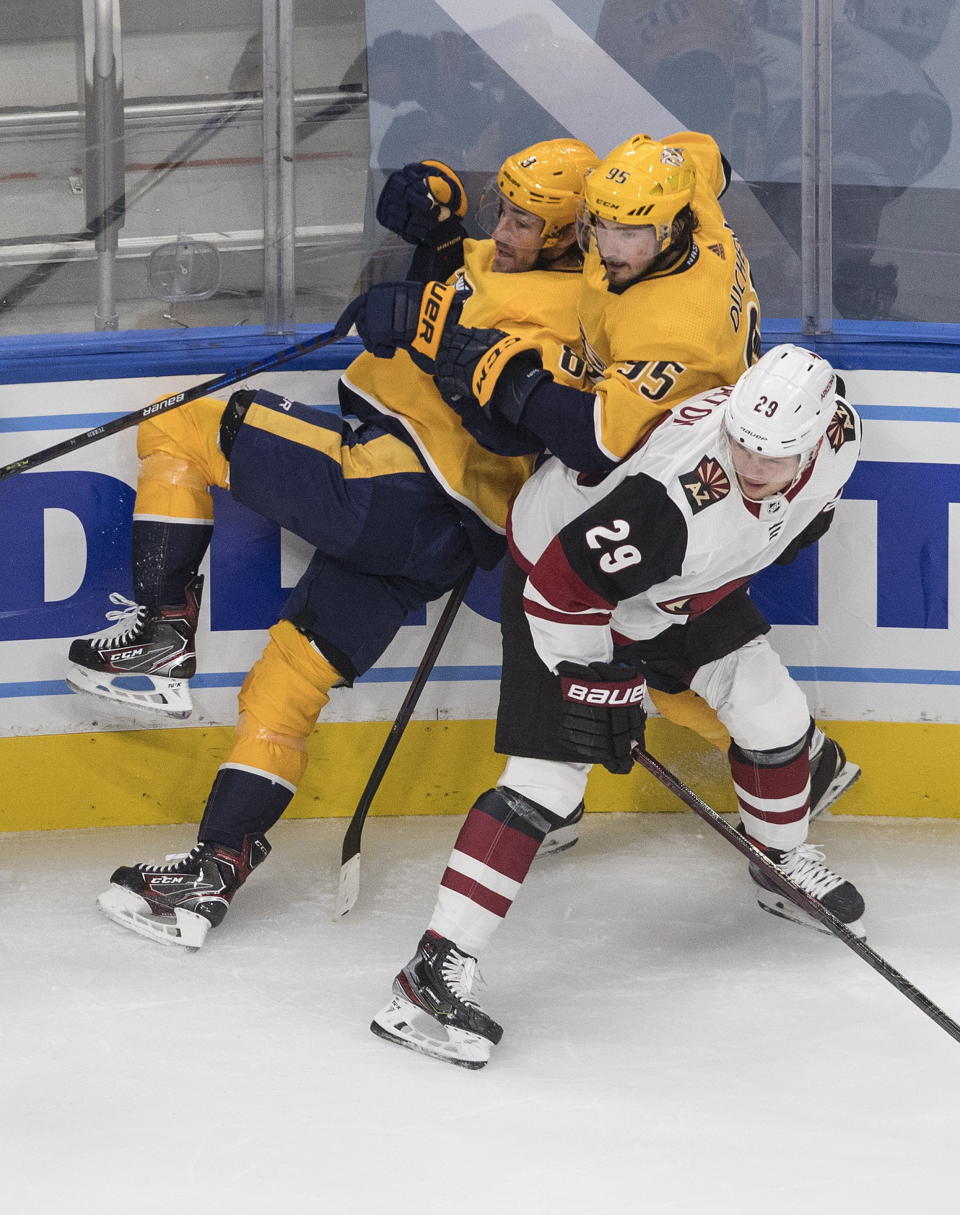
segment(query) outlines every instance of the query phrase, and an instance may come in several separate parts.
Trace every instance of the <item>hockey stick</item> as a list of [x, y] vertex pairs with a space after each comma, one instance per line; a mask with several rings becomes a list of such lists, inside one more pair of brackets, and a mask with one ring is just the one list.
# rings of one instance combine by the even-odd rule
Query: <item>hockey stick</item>
[[854, 935], [845, 924], [782, 873], [771, 860], [647, 752], [637, 747], [633, 753], [633, 758], [748, 859], [759, 867], [780, 892], [827, 928], [955, 1040], [960, 1042], [960, 1026], [861, 939]]
[[8, 478], [99, 440], [135, 426], [145, 420], [179, 407], [191, 401], [232, 385], [328, 345], [345, 335], [349, 327], [340, 319], [332, 330], [283, 349], [243, 368], [220, 376], [189, 389], [173, 394], [130, 414], [117, 418], [22, 459], [0, 467], [0, 482]]
[[361, 837], [365, 820], [374, 798], [429, 677], [474, 573], [472, 565], [453, 587], [408, 690], [355, 809], [343, 839], [339, 880], [334, 919], [338, 919], [349, 912], [356, 902], [359, 892]]

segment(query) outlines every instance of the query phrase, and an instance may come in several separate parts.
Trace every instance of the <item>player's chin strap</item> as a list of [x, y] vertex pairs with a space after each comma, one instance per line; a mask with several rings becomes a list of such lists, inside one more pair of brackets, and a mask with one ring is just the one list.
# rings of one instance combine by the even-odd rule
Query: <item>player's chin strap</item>
[[634, 759], [710, 826], [720, 834], [752, 863], [762, 870], [767, 878], [788, 898], [821, 923], [955, 1040], [960, 1042], [960, 1025], [930, 1000], [817, 900], [811, 897], [782, 872], [767, 855], [755, 846], [646, 751], [636, 747], [633, 752]]

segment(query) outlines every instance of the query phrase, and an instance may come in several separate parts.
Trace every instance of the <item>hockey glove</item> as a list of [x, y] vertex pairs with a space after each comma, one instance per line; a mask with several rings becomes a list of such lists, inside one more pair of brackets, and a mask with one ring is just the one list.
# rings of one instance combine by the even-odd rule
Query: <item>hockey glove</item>
[[377, 202], [376, 217], [380, 224], [411, 244], [425, 243], [438, 247], [449, 239], [458, 239], [464, 235], [460, 220], [467, 212], [467, 197], [463, 184], [452, 169], [438, 161], [424, 161], [406, 165], [389, 176]]
[[519, 426], [527, 399], [541, 381], [552, 378], [542, 365], [540, 350], [536, 344], [508, 334], [498, 329], [475, 329], [449, 323], [443, 331], [436, 357], [435, 381], [443, 399], [465, 419], [477, 408], [490, 408], [509, 422]]
[[645, 680], [631, 665], [620, 662], [611, 663], [595, 662], [587, 666], [563, 661], [556, 669], [560, 676], [563, 707], [560, 729], [560, 740], [564, 751], [580, 762], [601, 763], [610, 773], [627, 774], [633, 766], [631, 751], [635, 744], [643, 748], [646, 716], [643, 706]]
[[398, 348], [406, 348], [417, 365], [432, 375], [434, 368], [434, 361], [446, 321], [451, 312], [457, 316], [462, 305], [462, 298], [453, 287], [441, 283], [398, 282], [378, 284], [352, 302], [338, 320], [338, 328], [345, 323], [354, 324], [368, 351], [378, 357], [390, 358]]

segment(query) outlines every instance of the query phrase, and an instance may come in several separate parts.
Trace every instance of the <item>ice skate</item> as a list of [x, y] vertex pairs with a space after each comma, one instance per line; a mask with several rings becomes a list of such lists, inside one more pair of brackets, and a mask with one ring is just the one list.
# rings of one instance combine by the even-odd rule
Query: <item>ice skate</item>
[[542, 842], [534, 859], [558, 853], [573, 847], [579, 840], [579, 829], [585, 810], [584, 802], [581, 802], [574, 812], [560, 825], [548, 833]]
[[193, 709], [188, 681], [196, 672], [195, 638], [203, 578], [198, 576], [186, 587], [186, 605], [151, 610], [115, 592], [109, 598], [120, 609], [106, 613], [113, 626], [97, 634], [73, 641], [68, 652], [71, 665], [65, 680], [74, 691], [89, 693], [138, 712], [158, 713], [169, 718], [182, 719], [189, 716]]
[[220, 845], [200, 843], [188, 853], [168, 856], [165, 865], [138, 864], [119, 868], [112, 874], [110, 888], [98, 897], [97, 906], [107, 917], [124, 927], [162, 943], [194, 949], [202, 946], [208, 931], [222, 922], [234, 895], [249, 875], [270, 853], [270, 845], [262, 835], [245, 836], [241, 853]]
[[477, 964], [475, 958], [458, 950], [452, 941], [428, 931], [420, 941], [417, 952], [397, 976], [393, 985], [393, 999], [372, 1021], [370, 1028], [378, 1036], [423, 1054], [470, 1069], [479, 1069], [488, 1062], [493, 1048], [502, 1038], [502, 1027], [483, 1012], [472, 994]]
[[827, 736], [819, 753], [811, 762], [810, 822], [814, 820], [832, 806], [861, 776], [860, 766], [847, 760], [842, 747]]
[[[823, 852], [813, 844], [805, 843], [787, 851], [768, 848], [761, 848], [782, 873], [834, 915], [857, 937], [866, 938], [861, 920], [864, 910], [863, 898], [853, 884], [836, 874], [823, 863]], [[750, 877], [756, 885], [759, 906], [766, 911], [800, 925], [829, 934], [829, 929], [778, 890], [760, 866], [753, 861], [749, 866]]]

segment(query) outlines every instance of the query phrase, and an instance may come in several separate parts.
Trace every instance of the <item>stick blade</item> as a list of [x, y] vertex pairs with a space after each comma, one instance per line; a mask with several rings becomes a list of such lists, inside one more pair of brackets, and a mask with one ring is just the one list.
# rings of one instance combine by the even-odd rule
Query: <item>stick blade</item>
[[352, 909], [356, 902], [359, 894], [360, 874], [360, 855], [359, 850], [341, 865], [338, 888], [335, 906], [334, 920], [340, 919]]

